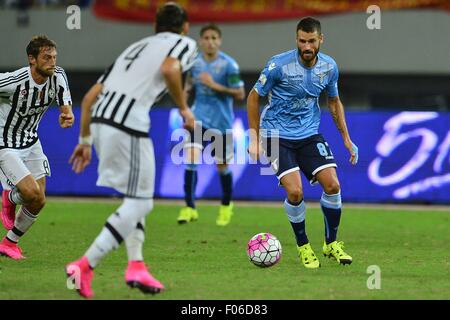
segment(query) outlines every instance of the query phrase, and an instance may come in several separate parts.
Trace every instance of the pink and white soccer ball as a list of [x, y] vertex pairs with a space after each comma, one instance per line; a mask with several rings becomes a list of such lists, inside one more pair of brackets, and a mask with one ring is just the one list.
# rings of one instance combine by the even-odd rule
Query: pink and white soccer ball
[[247, 254], [251, 262], [260, 267], [269, 267], [274, 265], [280, 260], [282, 252], [282, 247], [280, 241], [273, 235], [269, 233], [260, 233], [253, 236], [249, 241], [247, 247]]

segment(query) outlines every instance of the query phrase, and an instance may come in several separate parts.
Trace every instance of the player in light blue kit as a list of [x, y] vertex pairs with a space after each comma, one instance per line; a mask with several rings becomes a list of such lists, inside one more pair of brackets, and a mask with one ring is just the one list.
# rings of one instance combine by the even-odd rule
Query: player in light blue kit
[[233, 99], [240, 100], [245, 99], [244, 84], [240, 77], [239, 67], [235, 60], [226, 54], [219, 50], [221, 45], [221, 31], [217, 25], [209, 24], [201, 28], [199, 41], [202, 52], [190, 72], [190, 81], [195, 91], [195, 101], [192, 109], [197, 121], [195, 132], [191, 132], [186, 141], [187, 164], [184, 179], [184, 186], [186, 207], [182, 208], [177, 221], [182, 224], [199, 219], [195, 204], [195, 190], [197, 179], [197, 165], [202, 150], [208, 143], [209, 136], [213, 144], [212, 155], [215, 159], [220, 177], [223, 193], [218, 217], [216, 221], [217, 225], [224, 226], [228, 224], [233, 214], [233, 205], [231, 201], [233, 182], [232, 174], [228, 167], [228, 163], [233, 159], [233, 145], [232, 126], [234, 118], [233, 105]]
[[[318, 130], [320, 122], [320, 109], [318, 102], [321, 92], [325, 90], [328, 96], [328, 106], [334, 121], [342, 136], [345, 146], [351, 154], [350, 162], [355, 165], [358, 160], [358, 149], [351, 139], [347, 129], [344, 113], [344, 108], [339, 98], [337, 85], [338, 77], [338, 68], [336, 62], [329, 56], [319, 52], [323, 39], [320, 22], [308, 16], [298, 23], [296, 38], [298, 48], [282, 53], [271, 58], [262, 72], [259, 79], [250, 93], [247, 100], [249, 125], [251, 130], [249, 149], [250, 156], [255, 159], [259, 157], [261, 148], [266, 153], [281, 184], [286, 189], [287, 197], [284, 203], [284, 207], [296, 237], [299, 256], [305, 268], [318, 268], [320, 263], [310, 245], [305, 230], [305, 209], [300, 173], [300, 169], [312, 185], [318, 181], [324, 190], [320, 202], [324, 216], [325, 228], [325, 242], [323, 246], [323, 255], [334, 258], [339, 264], [350, 264], [353, 258], [343, 251], [343, 243], [336, 240], [341, 214], [341, 200], [340, 187], [336, 172], [336, 164], [332, 153], [328, 144]], [[269, 102], [260, 117], [259, 111], [260, 97], [269, 95]], [[274, 139], [279, 142], [279, 154], [271, 154], [271, 146]]]

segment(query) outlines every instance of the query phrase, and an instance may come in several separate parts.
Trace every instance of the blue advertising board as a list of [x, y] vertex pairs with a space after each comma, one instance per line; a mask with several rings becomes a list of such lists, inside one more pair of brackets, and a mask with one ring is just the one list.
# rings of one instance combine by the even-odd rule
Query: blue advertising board
[[[354, 202], [399, 202], [450, 203], [450, 114], [433, 112], [346, 112], [346, 119], [352, 139], [359, 147], [359, 163], [355, 167], [349, 163], [349, 153], [345, 148], [340, 135], [329, 114], [323, 112], [320, 130], [330, 145], [338, 165], [337, 171], [341, 186], [343, 200]], [[47, 180], [47, 195], [119, 195], [113, 189], [96, 187], [97, 169], [97, 160], [95, 155], [90, 165], [83, 174], [78, 175], [72, 172], [68, 160], [78, 138], [79, 121], [72, 129], [61, 129], [57, 123], [58, 111], [53, 107], [44, 118], [39, 129], [40, 138], [51, 165], [52, 177]], [[185, 168], [179, 157], [181, 139], [179, 132], [181, 121], [176, 110], [154, 108], [151, 112], [152, 127], [150, 133], [154, 143], [156, 163], [156, 176], [155, 197], [176, 198], [183, 198], [183, 177]], [[284, 190], [278, 186], [278, 181], [267, 163], [251, 164], [245, 151], [248, 141], [246, 129], [248, 128], [245, 110], [237, 110], [233, 131], [236, 150], [235, 160], [230, 166], [234, 176], [234, 198], [253, 200], [284, 200]], [[221, 198], [221, 187], [216, 168], [211, 159], [205, 157], [198, 168], [198, 183], [195, 195], [200, 198]], [[309, 182], [303, 178], [304, 195], [306, 200], [318, 200], [322, 192], [320, 186], [310, 186]], [[76, 121], [80, 117], [79, 108], [75, 108]]]

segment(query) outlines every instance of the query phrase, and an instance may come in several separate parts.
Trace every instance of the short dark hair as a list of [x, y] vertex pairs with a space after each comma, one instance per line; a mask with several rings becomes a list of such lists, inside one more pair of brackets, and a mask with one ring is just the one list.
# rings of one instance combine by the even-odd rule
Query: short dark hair
[[305, 31], [303, 32], [311, 33], [315, 31], [320, 35], [321, 33], [321, 26], [320, 21], [311, 17], [308, 17], [301, 19], [297, 25], [297, 32], [300, 30]]
[[56, 48], [56, 43], [52, 40], [50, 40], [47, 36], [43, 35], [39, 35], [33, 37], [27, 46], [26, 50], [27, 56], [31, 55], [35, 58], [37, 58], [40, 52], [41, 48], [48, 47]]
[[220, 38], [222, 35], [221, 29], [217, 25], [213, 23], [209, 23], [201, 28], [200, 32], [200, 36], [204, 36], [203, 35], [206, 31], [211, 30], [216, 31], [218, 34]]
[[156, 17], [156, 33], [163, 32], [172, 32], [180, 34], [182, 32], [183, 24], [188, 21], [187, 12], [179, 5], [173, 2], [167, 2], [157, 10]]

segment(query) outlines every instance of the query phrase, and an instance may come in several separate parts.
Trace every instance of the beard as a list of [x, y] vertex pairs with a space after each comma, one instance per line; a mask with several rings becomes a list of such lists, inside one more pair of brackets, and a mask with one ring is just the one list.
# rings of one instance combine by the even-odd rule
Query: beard
[[54, 69], [50, 69], [46, 70], [38, 67], [36, 67], [36, 72], [42, 76], [45, 77], [49, 77], [53, 75], [55, 70]]
[[[299, 48], [300, 55], [302, 60], [309, 62], [314, 61], [318, 54], [320, 50], [320, 46], [317, 50], [313, 50], [301, 51]], [[309, 53], [311, 55], [307, 56], [305, 55]]]

